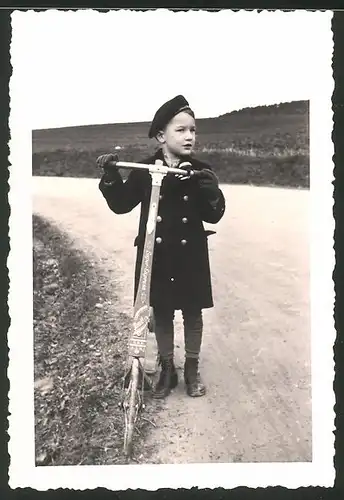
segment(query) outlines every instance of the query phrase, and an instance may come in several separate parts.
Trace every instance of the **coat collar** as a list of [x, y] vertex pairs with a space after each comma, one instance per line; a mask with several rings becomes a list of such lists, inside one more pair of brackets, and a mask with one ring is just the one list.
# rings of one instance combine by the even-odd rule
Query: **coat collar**
[[[154, 156], [154, 160], [159, 159], [163, 161], [164, 165], [168, 166], [167, 165], [167, 164], [164, 157], [163, 152], [161, 148], [159, 148], [155, 154]], [[190, 161], [188, 162], [193, 163], [193, 159], [192, 156], [186, 156], [186, 157], [180, 160], [180, 163], [186, 161]]]

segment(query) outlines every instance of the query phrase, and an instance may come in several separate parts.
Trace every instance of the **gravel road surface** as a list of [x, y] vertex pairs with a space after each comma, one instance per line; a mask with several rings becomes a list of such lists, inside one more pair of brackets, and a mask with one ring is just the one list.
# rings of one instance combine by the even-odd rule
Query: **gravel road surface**
[[[205, 397], [193, 399], [186, 395], [182, 379], [183, 353], [184, 346], [181, 317], [177, 312], [176, 331], [176, 359], [181, 381], [159, 411], [158, 426], [152, 427], [147, 443], [155, 450], [149, 461], [153, 463], [310, 461], [312, 457], [311, 442], [311, 395], [308, 227], [309, 191], [301, 190], [244, 186], [223, 186], [227, 202], [227, 211], [222, 221], [213, 228], [218, 232], [209, 239], [215, 308], [204, 311], [204, 336], [200, 371], [208, 389]], [[132, 311], [133, 279], [135, 252], [133, 244], [138, 222], [138, 208], [129, 214], [117, 216], [109, 210], [98, 188], [98, 180], [86, 179], [35, 177], [33, 181], [33, 211], [56, 223], [73, 238], [75, 245], [82, 246], [96, 265], [109, 275], [109, 284], [116, 283], [117, 308], [131, 316]]]

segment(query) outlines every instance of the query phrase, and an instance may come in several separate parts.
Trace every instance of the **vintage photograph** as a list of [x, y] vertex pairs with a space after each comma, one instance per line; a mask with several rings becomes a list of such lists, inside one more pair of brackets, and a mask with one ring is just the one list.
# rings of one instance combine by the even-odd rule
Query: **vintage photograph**
[[[111, 486], [116, 489], [142, 486], [143, 475], [150, 487], [228, 486], [229, 466], [239, 467], [233, 485], [330, 485], [333, 480], [333, 341], [332, 169], [331, 130], [332, 55], [331, 12], [280, 12], [176, 12], [161, 9], [144, 12], [121, 10], [104, 13], [91, 10], [12, 13], [11, 148], [12, 274], [24, 266], [28, 284], [12, 279], [10, 313], [20, 316], [11, 323], [9, 378], [17, 372], [18, 387], [11, 387], [10, 443], [13, 483], [37, 488]], [[106, 466], [124, 466], [122, 477], [105, 482]], [[172, 466], [150, 476], [145, 473], [152, 465]], [[27, 451], [16, 452], [20, 432], [27, 445]], [[20, 293], [27, 294], [23, 311], [17, 308]], [[177, 480], [172, 467], [185, 465]], [[26, 252], [26, 266], [19, 258], [20, 251]]]

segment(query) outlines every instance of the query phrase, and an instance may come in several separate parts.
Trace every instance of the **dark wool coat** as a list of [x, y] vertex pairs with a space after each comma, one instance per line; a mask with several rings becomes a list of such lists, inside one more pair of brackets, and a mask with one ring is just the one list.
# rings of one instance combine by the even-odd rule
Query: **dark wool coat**
[[[212, 232], [204, 230], [203, 222], [216, 224], [222, 217], [225, 210], [225, 201], [222, 191], [218, 187], [218, 201], [215, 206], [199, 186], [199, 181], [196, 176], [182, 181], [172, 175], [167, 175], [164, 179], [161, 187], [153, 262], [151, 286], [151, 306], [161, 308], [186, 309], [195, 308], [199, 309], [213, 307], [213, 302], [207, 238]], [[137, 293], [145, 236], [145, 230], [148, 214], [151, 189], [151, 178], [148, 171], [132, 170], [125, 183], [120, 178], [111, 186], [106, 186], [102, 177], [99, 187], [110, 209], [117, 214], [128, 213], [141, 202], [141, 211], [138, 234], [134, 243], [137, 248], [135, 272], [135, 298]], [[209, 165], [189, 157], [193, 170], [210, 169]], [[164, 160], [160, 149], [156, 154], [140, 163], [154, 164], [156, 159]]]

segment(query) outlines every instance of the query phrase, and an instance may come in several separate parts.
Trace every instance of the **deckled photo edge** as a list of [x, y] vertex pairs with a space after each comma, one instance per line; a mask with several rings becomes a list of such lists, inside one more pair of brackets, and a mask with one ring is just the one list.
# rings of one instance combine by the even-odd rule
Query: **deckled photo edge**
[[[331, 276], [334, 263], [333, 236], [334, 223], [332, 214], [333, 198], [332, 182], [333, 178], [331, 133], [333, 124], [331, 106], [333, 83], [331, 66], [332, 50], [332, 34], [327, 49], [328, 65], [320, 72], [319, 85], [326, 89], [326, 96], [312, 95], [310, 112], [311, 148], [311, 183], [312, 271], [312, 338], [317, 340], [312, 343], [312, 357], [319, 362], [326, 355], [326, 365], [321, 366], [321, 374], [317, 364], [312, 369], [313, 382], [320, 388], [321, 396], [313, 399], [313, 445], [314, 449], [313, 464], [217, 464], [137, 466], [35, 467], [33, 422], [33, 354], [32, 277], [32, 183], [31, 170], [32, 144], [30, 116], [25, 116], [25, 79], [15, 69], [20, 56], [20, 33], [16, 32], [16, 16], [46, 15], [41, 13], [15, 11], [13, 15], [11, 54], [13, 69], [10, 85], [11, 110], [10, 115], [11, 140], [10, 145], [10, 183], [9, 201], [11, 208], [9, 237], [11, 246], [8, 263], [10, 277], [9, 308], [11, 323], [8, 334], [10, 354], [8, 376], [10, 383], [9, 402], [9, 452], [11, 456], [10, 473], [10, 486], [43, 489], [65, 487], [80, 489], [94, 488], [101, 486], [116, 490], [141, 488], [151, 490], [163, 487], [174, 488], [199, 486], [214, 488], [221, 487], [230, 488], [242, 485], [254, 486], [270, 486], [272, 470], [276, 481], [284, 480], [286, 484], [276, 483], [294, 488], [301, 486], [316, 485], [319, 475], [324, 478], [324, 486], [331, 486], [334, 479], [334, 469], [328, 463], [334, 452], [332, 433], [334, 429], [334, 395], [331, 391], [334, 374], [334, 368], [332, 347], [335, 337], [333, 317], [334, 290]], [[332, 12], [313, 13], [326, 19], [330, 35]], [[322, 421], [317, 416], [316, 409], [323, 409], [324, 400], [328, 404], [329, 414], [321, 413]], [[325, 346], [322, 327], [330, 331]], [[325, 163], [329, 167], [325, 174], [320, 168]], [[327, 256], [326, 261], [320, 255], [320, 247]], [[322, 223], [323, 231], [318, 231], [319, 219]], [[318, 119], [325, 114], [326, 118], [321, 124]], [[326, 59], [322, 56], [321, 62], [326, 65]], [[80, 15], [67, 12], [63, 15]], [[232, 469], [235, 477], [228, 475]], [[322, 294], [326, 289], [326, 301]], [[316, 240], [317, 251], [313, 249]], [[324, 315], [319, 318], [321, 309]]]

